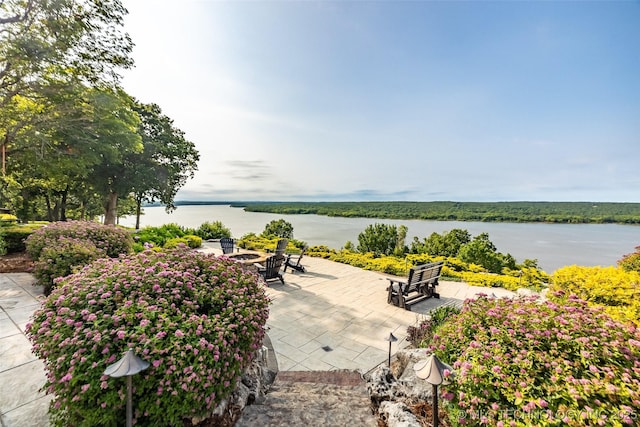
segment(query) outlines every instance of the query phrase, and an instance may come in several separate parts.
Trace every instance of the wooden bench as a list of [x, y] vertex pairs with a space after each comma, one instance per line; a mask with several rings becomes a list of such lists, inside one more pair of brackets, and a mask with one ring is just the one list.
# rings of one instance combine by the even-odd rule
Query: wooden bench
[[390, 284], [388, 288], [388, 303], [405, 309], [410, 310], [410, 305], [431, 297], [440, 298], [439, 294], [435, 291], [444, 262], [441, 261], [417, 266], [410, 268], [408, 277], [406, 281], [402, 281], [389, 278]]

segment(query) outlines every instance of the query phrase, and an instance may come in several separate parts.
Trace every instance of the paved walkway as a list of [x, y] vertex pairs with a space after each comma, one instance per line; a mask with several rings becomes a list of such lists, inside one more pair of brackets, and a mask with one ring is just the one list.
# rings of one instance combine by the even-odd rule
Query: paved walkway
[[[441, 282], [439, 287], [440, 299], [430, 299], [412, 306], [411, 312], [386, 304], [386, 289], [388, 282], [385, 275], [318, 258], [305, 257], [302, 263], [307, 269], [306, 273], [285, 273], [285, 284], [271, 283], [267, 291], [272, 300], [267, 326], [280, 371], [323, 371], [345, 369], [366, 372], [388, 359], [389, 343], [385, 339], [392, 332], [399, 340], [392, 344], [392, 352], [409, 344], [405, 339], [407, 326], [415, 324], [432, 309], [443, 304], [458, 304], [479, 292], [492, 293], [501, 296], [513, 293], [499, 288], [486, 289], [453, 282]], [[33, 426], [47, 426], [47, 411], [49, 397], [38, 391], [45, 381], [43, 364], [30, 352], [31, 346], [24, 333], [26, 324], [42, 298], [42, 288], [32, 286], [33, 277], [26, 273], [0, 274], [0, 427]], [[218, 253], [217, 249], [209, 247], [203, 251]]]
[[32, 313], [38, 308], [43, 297], [42, 288], [33, 286], [33, 276], [26, 273], [12, 273], [10, 274], [0, 274], [0, 426], [5, 427], [31, 426], [36, 427], [48, 425], [47, 411], [50, 398], [39, 391], [46, 381], [43, 363], [31, 353], [31, 345], [25, 335], [25, 327]]

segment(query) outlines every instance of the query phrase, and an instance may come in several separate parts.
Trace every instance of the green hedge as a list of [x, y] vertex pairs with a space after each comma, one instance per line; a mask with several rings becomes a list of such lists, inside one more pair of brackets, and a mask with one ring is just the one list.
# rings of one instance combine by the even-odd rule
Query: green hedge
[[26, 239], [36, 230], [42, 227], [42, 225], [14, 225], [0, 228], [0, 232], [6, 244], [7, 253], [18, 253], [26, 251]]

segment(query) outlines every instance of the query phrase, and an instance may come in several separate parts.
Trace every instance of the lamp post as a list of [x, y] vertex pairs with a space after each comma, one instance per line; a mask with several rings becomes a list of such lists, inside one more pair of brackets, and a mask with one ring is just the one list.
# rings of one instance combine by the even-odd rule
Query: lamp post
[[392, 334], [394, 333], [390, 333], [389, 335], [390, 336], [384, 339], [389, 342], [388, 364], [388, 365], [390, 369], [391, 355], [391, 348], [392, 342], [396, 342], [398, 339]]
[[135, 355], [133, 349], [130, 348], [121, 359], [106, 368], [104, 372], [105, 375], [115, 378], [126, 376], [127, 378], [127, 392], [126, 415], [126, 427], [131, 427], [133, 418], [132, 413], [132, 376], [148, 368], [150, 364]]
[[452, 373], [452, 367], [440, 361], [436, 355], [434, 353], [425, 360], [419, 362], [414, 365], [414, 369], [418, 378], [424, 379], [433, 386], [432, 397], [433, 401], [432, 405], [433, 417], [433, 426], [438, 427], [439, 422], [438, 409], [438, 385], [449, 383], [450, 374], [446, 375], [445, 371]]

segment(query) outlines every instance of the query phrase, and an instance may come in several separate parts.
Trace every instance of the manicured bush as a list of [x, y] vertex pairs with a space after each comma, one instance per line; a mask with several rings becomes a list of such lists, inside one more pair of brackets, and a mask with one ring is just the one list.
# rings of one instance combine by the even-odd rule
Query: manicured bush
[[25, 240], [26, 251], [34, 260], [34, 275], [38, 279], [37, 284], [44, 286], [44, 291], [47, 296], [55, 285], [55, 278], [67, 275], [96, 259], [104, 257], [114, 257], [131, 252], [132, 240], [130, 233], [125, 230], [111, 226], [107, 226], [92, 222], [84, 221], [71, 221], [67, 222], [56, 222], [38, 229]]
[[115, 259], [100, 259], [77, 273], [61, 280], [27, 327], [34, 353], [45, 361], [47, 378], [46, 391], [53, 395], [50, 412], [53, 425], [90, 425], [111, 426], [122, 425], [125, 415], [125, 379], [109, 378], [103, 374], [106, 367], [121, 358], [130, 347], [151, 366], [133, 378], [135, 425], [182, 426], [185, 418], [210, 416], [213, 409], [232, 391], [239, 376], [251, 361], [263, 340], [269, 301], [257, 276], [231, 260], [182, 249], [173, 251], [159, 252], [148, 251]]
[[105, 251], [96, 247], [93, 243], [87, 240], [74, 239], [60, 236], [57, 240], [55, 245], [46, 247], [41, 251], [39, 259], [34, 263], [34, 274], [38, 283], [44, 286], [44, 294], [49, 295], [55, 285], [55, 279], [61, 277], [66, 276], [79, 270], [86, 265], [97, 259], [106, 257]]
[[196, 229], [195, 234], [205, 240], [225, 238], [230, 238], [232, 237], [230, 229], [225, 226], [221, 221], [216, 221], [214, 222], [204, 222]]
[[0, 233], [3, 234], [7, 247], [7, 253], [17, 253], [26, 251], [26, 239], [36, 230], [42, 227], [42, 225], [15, 225], [1, 228]]
[[330, 260], [347, 264], [367, 270], [378, 271], [398, 276], [404, 276], [412, 266], [404, 259], [391, 256], [378, 257], [372, 252], [364, 254], [345, 250], [342, 250], [329, 257]]
[[448, 412], [455, 425], [488, 426], [552, 426], [617, 425], [633, 424], [638, 416], [637, 409], [640, 405], [640, 330], [633, 325], [618, 323], [600, 309], [589, 307], [586, 301], [559, 293], [555, 295], [556, 301], [541, 301], [535, 298], [499, 299], [482, 296], [476, 300], [466, 302], [461, 313], [442, 326], [428, 347], [443, 361], [452, 365], [455, 373], [452, 384], [441, 387], [445, 399], [449, 400]]
[[[275, 251], [279, 237], [270, 237], [258, 236], [254, 233], [246, 233], [237, 243], [239, 247], [250, 250], [270, 252]], [[289, 239], [287, 244], [286, 253], [299, 253], [302, 248], [306, 246], [306, 242], [294, 239]]]
[[164, 249], [173, 249], [177, 248], [181, 243], [188, 247], [193, 249], [198, 248], [202, 246], [202, 240], [199, 236], [191, 235], [186, 235], [182, 237], [169, 239], [164, 245]]
[[367, 253], [372, 252], [378, 257], [384, 255], [390, 255], [403, 256], [406, 251], [405, 244], [404, 244], [408, 228], [403, 225], [398, 226], [389, 224], [380, 223], [376, 223], [367, 226], [364, 231], [358, 235], [358, 243], [357, 250], [361, 253]]
[[10, 214], [0, 213], [0, 226], [3, 226], [12, 224], [16, 224], [18, 219], [15, 215]]
[[142, 244], [147, 243], [151, 243], [155, 246], [163, 248], [167, 241], [171, 239], [183, 237], [187, 235], [191, 235], [196, 234], [194, 230], [185, 228], [177, 224], [171, 223], [156, 227], [145, 227], [134, 234], [134, 240], [138, 243]]
[[55, 222], [38, 229], [26, 239], [26, 249], [28, 254], [35, 260], [39, 259], [41, 251], [46, 247], [55, 246], [59, 237], [63, 237], [72, 238], [89, 241], [98, 248], [104, 251], [107, 256], [112, 257], [131, 252], [132, 240], [130, 233], [123, 229], [112, 226], [102, 225], [94, 222], [84, 221], [68, 221], [66, 222]]

